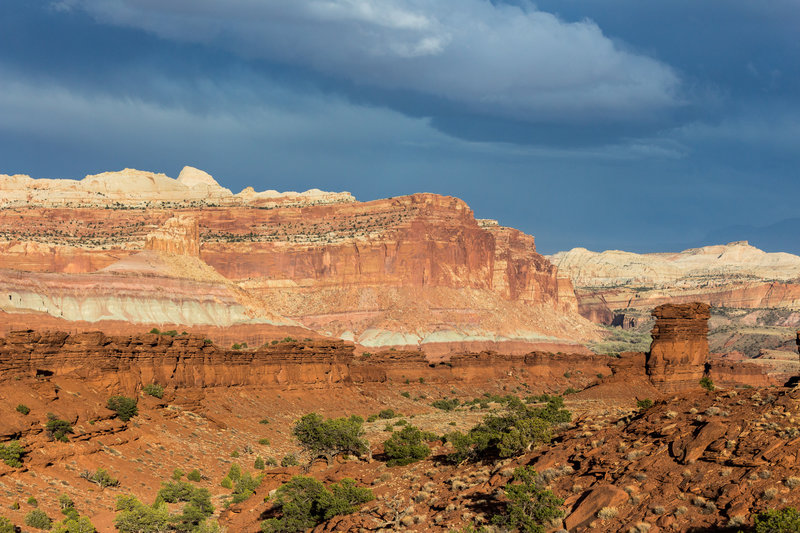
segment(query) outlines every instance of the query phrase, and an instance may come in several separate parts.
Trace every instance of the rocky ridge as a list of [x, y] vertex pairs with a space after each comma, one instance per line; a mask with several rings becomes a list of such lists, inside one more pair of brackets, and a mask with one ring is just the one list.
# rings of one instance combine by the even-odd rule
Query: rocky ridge
[[[487, 349], [506, 344], [520, 354], [538, 347], [565, 349], [597, 336], [597, 329], [578, 315], [572, 284], [536, 250], [534, 238], [514, 229], [477, 221], [468, 206], [459, 199], [429, 194], [419, 194], [364, 203], [338, 202], [282, 203], [270, 206], [234, 204], [202, 208], [189, 202], [169, 209], [140, 203], [141, 197], [118, 184], [114, 204], [104, 207], [67, 207], [61, 202], [42, 207], [34, 201], [0, 210], [0, 257], [9, 274], [0, 277], [7, 295], [0, 308], [10, 313], [43, 313], [73, 321], [126, 320], [137, 324], [232, 325], [259, 322], [302, 326], [322, 335], [351, 340], [368, 347], [428, 348], [440, 354], [475, 343]], [[195, 169], [186, 169], [178, 180], [135, 172], [131, 175], [169, 191], [177, 187], [205, 194], [214, 187], [213, 178]], [[162, 289], [177, 278], [193, 285], [186, 304], [181, 290], [162, 290], [147, 299], [118, 302], [104, 292], [107, 274], [114, 275], [115, 289], [143, 294], [149, 291], [142, 283], [153, 278]], [[221, 315], [220, 309], [197, 311], [196, 299], [207, 300], [199, 283], [213, 283], [212, 293], [225, 293], [238, 303], [233, 314]], [[20, 186], [33, 195], [46, 195], [47, 185], [23, 180]], [[107, 175], [90, 183], [112, 180]], [[70, 285], [83, 287], [80, 291], [69, 290]]]

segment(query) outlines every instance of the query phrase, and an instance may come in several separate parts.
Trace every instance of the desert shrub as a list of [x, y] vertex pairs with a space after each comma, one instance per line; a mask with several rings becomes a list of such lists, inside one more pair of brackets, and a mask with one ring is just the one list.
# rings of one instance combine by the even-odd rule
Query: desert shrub
[[197, 482], [201, 481], [202, 477], [202, 476], [199, 470], [195, 469], [194, 469], [187, 474], [187, 479], [191, 481]]
[[431, 405], [435, 408], [440, 409], [446, 411], [451, 411], [455, 409], [459, 404], [459, 400], [455, 398], [451, 399], [442, 399], [434, 401]]
[[16, 408], [16, 411], [24, 415], [28, 415], [30, 412], [30, 408], [23, 404], [18, 404]]
[[242, 468], [237, 464], [235, 463], [231, 465], [226, 476], [233, 481], [237, 481], [241, 478], [242, 474]]
[[115, 487], [119, 485], [118, 479], [114, 478], [103, 468], [99, 468], [93, 473], [87, 470], [81, 473], [81, 477], [90, 482], [97, 484], [103, 488], [108, 487]]
[[400, 414], [395, 412], [393, 409], [389, 408], [390, 409], [385, 409], [381, 410], [378, 414], [378, 418], [383, 419], [392, 419], [397, 417], [401, 415]]
[[161, 334], [160, 330], [157, 328], [152, 328], [149, 333], [158, 335]]
[[388, 466], [395, 466], [406, 465], [426, 458], [430, 453], [430, 447], [424, 442], [426, 435], [418, 428], [407, 424], [401, 431], [392, 433], [391, 437], [384, 442], [385, 455], [390, 459], [387, 463]]
[[68, 440], [67, 434], [75, 433], [70, 422], [57, 418], [53, 413], [47, 413], [48, 420], [45, 425], [47, 434], [50, 439], [63, 442], [67, 442]]
[[265, 467], [265, 463], [263, 459], [259, 456], [257, 456], [254, 462], [254, 468], [258, 470], [263, 470]]
[[184, 473], [181, 469], [177, 468], [173, 470], [172, 479], [176, 481], [180, 480], [183, 477]]
[[268, 446], [270, 445], [270, 443], [269, 439], [265, 438], [261, 438], [258, 440], [258, 444]]
[[165, 503], [157, 503], [152, 506], [145, 505], [133, 496], [120, 496], [117, 500], [116, 508], [118, 512], [113, 523], [120, 533], [156, 533], [169, 530], [170, 518], [169, 511]]
[[449, 457], [452, 461], [457, 462], [488, 456], [505, 458], [521, 454], [538, 444], [549, 442], [552, 438], [551, 426], [569, 421], [572, 415], [563, 408], [563, 399], [559, 397], [551, 397], [544, 408], [535, 408], [527, 406], [519, 398], [514, 398], [508, 402], [505, 413], [501, 415], [488, 415], [477, 425], [464, 434], [455, 431], [447, 436], [447, 440], [453, 444], [455, 451]]
[[754, 523], [754, 533], [787, 533], [800, 531], [800, 514], [795, 508], [789, 507], [782, 510], [771, 509], [756, 515]]
[[59, 497], [59, 502], [62, 513], [67, 510], [74, 509], [74, 502], [68, 494], [62, 493]]
[[270, 423], [269, 419], [264, 418], [259, 421], [260, 424], [265, 424], [265, 425]]
[[348, 418], [325, 419], [316, 413], [311, 413], [302, 417], [293, 428], [293, 434], [305, 450], [314, 456], [325, 456], [329, 459], [334, 456], [344, 454], [359, 456], [369, 451], [367, 440], [363, 439], [363, 419], [355, 415]]
[[299, 465], [299, 462], [294, 454], [287, 454], [281, 459], [280, 466], [285, 467], [295, 466]]
[[143, 387], [143, 392], [149, 395], [160, 399], [163, 398], [164, 392], [164, 388], [162, 385], [151, 383]]
[[344, 479], [326, 489], [323, 484], [311, 477], [297, 476], [280, 487], [275, 494], [275, 504], [281, 513], [280, 517], [266, 520], [260, 525], [263, 533], [287, 533], [307, 530], [337, 515], [349, 514], [357, 510], [359, 505], [371, 501], [374, 497], [371, 490], [357, 487], [352, 479]]
[[172, 503], [185, 502], [186, 504], [183, 508], [181, 514], [169, 516], [169, 520], [173, 528], [179, 531], [192, 531], [209, 516], [213, 513], [214, 509], [209, 491], [204, 488], [197, 487], [187, 482], [164, 483], [156, 499], [156, 506], [162, 502]]
[[228, 489], [232, 489], [233, 487], [233, 482], [228, 476], [224, 477], [220, 483], [220, 485], [224, 488]]
[[4, 517], [0, 516], [0, 533], [16, 533], [16, 528], [12, 522], [8, 519]]
[[238, 458], [240, 455], [238, 451], [239, 450], [235, 450], [231, 452], [230, 456], [233, 458]]
[[50, 533], [96, 533], [97, 530], [91, 522], [89, 518], [85, 517], [74, 516], [66, 518], [65, 520], [54, 525]]
[[409, 398], [411, 397], [410, 392], [406, 391], [404, 391], [400, 393], [402, 397]]
[[34, 509], [25, 516], [25, 523], [26, 525], [37, 529], [48, 530], [52, 528], [52, 521], [45, 512], [38, 509]]
[[175, 330], [169, 330], [161, 333], [163, 335], [167, 336], [174, 337], [178, 335], [178, 332]]
[[653, 406], [653, 402], [651, 399], [647, 398], [646, 399], [638, 400], [637, 402], [637, 406], [640, 410], [644, 410], [648, 409]]
[[32, 496], [27, 498], [26, 503], [30, 506], [34, 507], [38, 507], [38, 500], [34, 497]]
[[569, 388], [565, 389], [563, 394], [566, 395], [576, 394], [576, 393], [580, 392], [579, 390], [572, 387], [567, 387]]
[[26, 451], [19, 441], [14, 440], [4, 445], [0, 444], [0, 459], [7, 465], [14, 468], [18, 468], [22, 466], [22, 462], [21, 460]]
[[370, 414], [366, 420], [366, 421], [371, 423], [372, 422], [376, 421], [378, 419], [378, 415], [376, 414]]
[[118, 418], [124, 422], [126, 422], [138, 414], [137, 400], [124, 396], [113, 396], [108, 399], [106, 408], [116, 412]]
[[507, 527], [529, 533], [544, 533], [549, 522], [562, 516], [563, 512], [560, 508], [564, 501], [554, 495], [551, 491], [547, 490], [535, 470], [529, 467], [522, 466], [514, 469], [513, 480], [503, 489], [508, 500], [505, 514], [493, 516], [492, 522], [503, 527]]
[[241, 475], [239, 479], [234, 485], [232, 503], [240, 503], [252, 496], [255, 490], [260, 484], [262, 480], [262, 475], [253, 476], [248, 472], [246, 472]]
[[701, 387], [705, 389], [710, 391], [714, 391], [716, 388], [712, 380], [708, 377], [703, 377], [699, 382]]

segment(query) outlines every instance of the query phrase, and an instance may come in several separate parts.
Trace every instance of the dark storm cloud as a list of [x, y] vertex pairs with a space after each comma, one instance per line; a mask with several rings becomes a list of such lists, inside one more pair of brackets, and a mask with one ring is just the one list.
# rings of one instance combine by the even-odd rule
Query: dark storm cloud
[[[800, 241], [784, 229], [797, 219], [800, 194], [800, 82], [799, 3], [785, 0], [771, 2], [662, 0], [543, 0], [536, 3], [469, 0], [425, 2], [300, 1], [120, 0], [5, 0], [0, 7], [0, 171], [77, 178], [95, 172], [132, 166], [176, 175], [185, 163], [206, 169], [228, 188], [349, 190], [363, 200], [425, 191], [462, 196], [480, 217], [494, 218], [535, 235], [541, 251], [551, 252], [575, 246], [655, 252], [710, 243], [707, 239], [749, 237], [771, 250], [800, 251]], [[765, 239], [773, 227], [782, 238]]]
[[676, 105], [678, 78], [669, 66], [616, 45], [590, 19], [566, 23], [549, 13], [530, 8], [493, 4], [480, 0], [460, 0], [456, 9], [450, 0], [388, 0], [376, 3], [368, 0], [281, 0], [268, 2], [249, 0], [203, 0], [160, 2], [136, 0], [64, 0], [56, 4], [60, 10], [83, 9], [102, 22], [143, 29], [168, 39], [209, 44], [249, 57], [302, 66], [323, 75], [378, 88], [415, 92], [457, 102], [466, 109], [488, 115], [531, 120], [559, 118], [584, 121], [586, 117], [605, 117], [620, 113], [644, 113]]

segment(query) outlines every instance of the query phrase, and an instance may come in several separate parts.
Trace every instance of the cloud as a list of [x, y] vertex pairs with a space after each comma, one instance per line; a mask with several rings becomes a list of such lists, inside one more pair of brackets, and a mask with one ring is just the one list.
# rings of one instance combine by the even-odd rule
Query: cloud
[[228, 50], [247, 58], [289, 65], [360, 86], [419, 94], [455, 103], [470, 112], [533, 122], [559, 120], [582, 121], [612, 117], [646, 115], [680, 105], [680, 80], [673, 69], [657, 60], [623, 49], [590, 20], [566, 22], [547, 12], [480, 0], [381, 0], [175, 0], [168, 2], [149, 0], [65, 0], [52, 4], [60, 10], [83, 9], [103, 23], [143, 29], [166, 39], [203, 44]]

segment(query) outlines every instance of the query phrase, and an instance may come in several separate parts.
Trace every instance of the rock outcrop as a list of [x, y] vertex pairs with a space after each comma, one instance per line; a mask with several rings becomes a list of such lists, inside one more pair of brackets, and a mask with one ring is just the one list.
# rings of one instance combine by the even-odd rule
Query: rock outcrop
[[199, 228], [197, 218], [184, 215], [179, 215], [169, 219], [159, 228], [146, 236], [145, 245], [145, 250], [149, 250], [181, 255], [199, 257], [200, 247]]
[[[54, 331], [19, 330], [9, 333], [0, 340], [0, 380], [28, 379], [37, 376], [70, 376], [97, 387], [133, 393], [150, 382], [181, 388], [256, 386], [263, 387], [284, 386], [322, 387], [407, 381], [449, 384], [462, 382], [483, 386], [507, 380], [549, 391], [570, 386], [585, 387], [597, 373], [609, 373], [608, 357], [536, 352], [520, 356], [510, 356], [487, 352], [457, 355], [440, 364], [430, 364], [421, 352], [385, 352], [365, 358], [355, 358], [353, 344], [342, 341], [287, 341], [266, 344], [255, 350], [224, 349], [198, 334], [168, 335], [159, 334], [109, 335], [97, 331], [72, 334]], [[576, 375], [571, 379], [563, 377], [570, 372]]]
[[668, 304], [657, 307], [652, 314], [657, 320], [652, 332], [653, 341], [646, 362], [646, 370], [651, 382], [663, 392], [673, 392], [697, 388], [699, 381], [703, 376], [705, 364], [709, 354], [708, 343], [708, 321], [710, 317], [710, 305], [695, 302], [690, 304]]
[[[516, 353], [559, 346], [575, 346], [598, 337], [598, 329], [580, 316], [571, 283], [544, 257], [537, 253], [534, 238], [515, 229], [476, 220], [471, 209], [460, 199], [430, 194], [417, 194], [363, 203], [322, 198], [314, 190], [298, 197], [274, 196], [275, 204], [260, 204], [268, 195], [248, 192], [254, 201], [225, 203], [213, 178], [197, 169], [186, 168], [178, 179], [130, 171], [135, 183], [152, 185], [172, 203], [143, 203], [144, 192], [132, 191], [124, 202], [122, 187], [102, 189], [116, 200], [107, 208], [64, 206], [73, 204], [28, 202], [0, 212], [0, 259], [10, 269], [61, 275], [38, 285], [17, 286], [19, 275], [0, 276], [0, 282], [11, 299], [0, 298], [0, 309], [15, 313], [44, 313], [72, 320], [125, 320], [151, 324], [155, 316], [184, 321], [185, 312], [146, 314], [153, 305], [138, 302], [136, 307], [101, 304], [111, 312], [96, 313], [93, 291], [104, 292], [103, 281], [92, 276], [111, 273], [139, 293], [150, 276], [180, 278], [221, 284], [247, 309], [245, 321], [262, 320], [297, 324], [326, 336], [350, 340], [367, 347], [434, 347], [437, 354], [449, 349], [502, 349], [502, 343], [514, 343]], [[17, 185], [39, 200], [61, 187], [20, 178]], [[213, 190], [213, 207], [201, 203], [173, 202], [173, 191], [196, 199]], [[55, 281], [67, 288], [71, 282], [84, 288], [63, 299], [51, 290]], [[202, 264], [193, 265], [160, 256], [196, 256]], [[103, 175], [90, 183], [111, 183], [112, 175]], [[167, 291], [157, 299], [168, 304], [171, 295]], [[203, 320], [204, 324], [225, 325], [221, 320]], [[241, 323], [237, 317], [226, 324]]]

